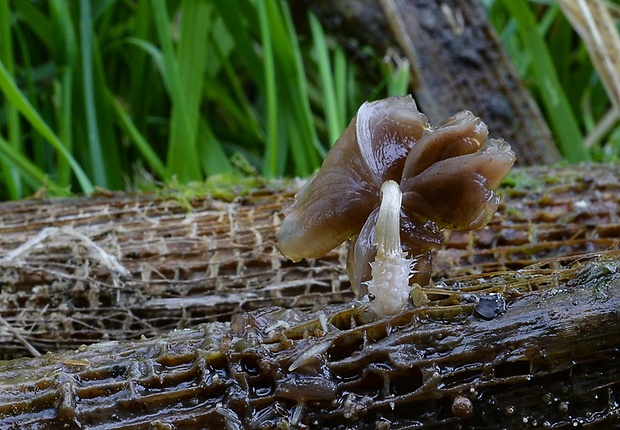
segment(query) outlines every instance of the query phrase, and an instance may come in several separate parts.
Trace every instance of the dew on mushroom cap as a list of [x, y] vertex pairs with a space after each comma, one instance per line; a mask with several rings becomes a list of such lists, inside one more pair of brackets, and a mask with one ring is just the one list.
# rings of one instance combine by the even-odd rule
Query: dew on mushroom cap
[[469, 111], [458, 113], [434, 128], [418, 110], [412, 96], [389, 98], [364, 104], [328, 154], [320, 170], [297, 194], [293, 203], [287, 207], [278, 238], [281, 253], [293, 260], [320, 257], [346, 240], [350, 241], [347, 269], [353, 287], [358, 297], [367, 293], [367, 284], [372, 277], [371, 266], [377, 255], [376, 232], [381, 204], [381, 187], [388, 181], [395, 181], [403, 195], [400, 216], [394, 217], [399, 224], [402, 256], [415, 262], [409, 283], [427, 284], [430, 279], [431, 251], [440, 247], [443, 238], [440, 228], [472, 230], [487, 224], [499, 206], [499, 198], [494, 192], [515, 161], [515, 155], [504, 140], [487, 139], [487, 126]]

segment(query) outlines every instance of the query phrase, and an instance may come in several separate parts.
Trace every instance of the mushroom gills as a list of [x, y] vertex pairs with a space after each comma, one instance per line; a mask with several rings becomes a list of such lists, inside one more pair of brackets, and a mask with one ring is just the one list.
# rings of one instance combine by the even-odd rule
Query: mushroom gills
[[412, 275], [414, 260], [408, 257], [401, 247], [400, 234], [400, 215], [402, 200], [402, 193], [398, 184], [394, 181], [388, 180], [381, 185], [381, 203], [375, 229], [375, 237], [377, 245], [376, 259], [370, 263], [372, 279], [366, 282], [368, 288], [368, 292], [374, 296], [374, 306], [377, 313], [381, 315], [393, 315], [403, 310], [407, 305], [410, 292], [409, 279]]

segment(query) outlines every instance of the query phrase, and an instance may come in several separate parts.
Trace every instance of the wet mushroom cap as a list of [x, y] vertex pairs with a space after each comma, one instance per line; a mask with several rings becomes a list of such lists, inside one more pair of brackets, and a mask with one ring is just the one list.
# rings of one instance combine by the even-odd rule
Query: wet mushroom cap
[[402, 174], [402, 179], [406, 179], [417, 175], [437, 162], [458, 156], [473, 153], [479, 150], [482, 145], [487, 139], [488, 131], [486, 125], [469, 111], [462, 111], [444, 121], [438, 126], [430, 130], [422, 136], [409, 153]]
[[515, 161], [515, 156], [508, 144], [501, 140], [487, 139], [487, 127], [481, 120], [468, 111], [458, 113], [434, 128], [429, 125], [425, 116], [419, 112], [411, 96], [391, 98], [364, 104], [328, 154], [321, 169], [297, 194], [294, 202], [286, 209], [278, 240], [281, 252], [292, 260], [321, 257], [347, 239], [352, 241], [347, 265], [351, 281], [358, 294], [365, 294], [363, 283], [368, 280], [370, 264], [376, 256], [375, 227], [381, 201], [379, 188], [388, 180], [397, 181], [402, 192], [402, 209], [399, 223], [403, 250], [412, 257], [424, 260], [422, 279], [430, 277], [430, 250], [440, 247], [442, 236], [440, 228], [467, 230], [479, 228], [489, 221], [497, 209], [500, 200], [494, 191]]
[[423, 218], [432, 220], [440, 226], [460, 230], [474, 230], [488, 223], [499, 205], [499, 198], [494, 192], [515, 161], [514, 153], [504, 141], [491, 139], [487, 145], [475, 152], [438, 161], [416, 176], [408, 177], [401, 182], [403, 193], [403, 205], [405, 212], [414, 213]]
[[329, 152], [319, 172], [305, 184], [296, 196], [295, 201], [285, 209], [285, 218], [281, 226], [278, 241], [281, 252], [295, 262], [303, 258], [319, 258], [347, 239], [357, 234], [374, 208], [380, 206], [380, 185], [388, 179], [400, 180], [406, 157], [414, 143], [429, 126], [426, 117], [418, 112], [414, 100], [410, 97], [392, 98], [364, 104]]

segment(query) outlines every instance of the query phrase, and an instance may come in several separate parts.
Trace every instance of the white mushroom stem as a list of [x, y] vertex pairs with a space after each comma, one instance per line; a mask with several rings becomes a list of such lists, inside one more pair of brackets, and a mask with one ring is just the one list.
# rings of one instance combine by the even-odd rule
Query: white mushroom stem
[[371, 265], [372, 278], [368, 283], [368, 292], [375, 296], [374, 303], [377, 313], [381, 315], [393, 315], [403, 310], [408, 302], [410, 291], [409, 280], [413, 265], [413, 261], [401, 250], [400, 233], [400, 214], [402, 198], [402, 193], [398, 184], [392, 180], [388, 180], [381, 186], [381, 204], [375, 230], [375, 238], [377, 245], [377, 252], [375, 260]]

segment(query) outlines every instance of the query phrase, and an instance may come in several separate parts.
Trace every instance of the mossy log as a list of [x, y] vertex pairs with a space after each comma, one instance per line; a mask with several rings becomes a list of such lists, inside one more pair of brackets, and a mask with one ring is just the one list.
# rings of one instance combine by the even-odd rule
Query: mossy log
[[[617, 424], [620, 359], [619, 306], [620, 171], [616, 166], [591, 166], [515, 169], [503, 184], [501, 209], [488, 227], [473, 233], [447, 232], [445, 246], [434, 255], [433, 285], [414, 292], [416, 306], [392, 318], [378, 319], [365, 302], [353, 301], [344, 272], [344, 247], [319, 260], [293, 264], [280, 257], [274, 243], [282, 201], [291, 196], [296, 184], [271, 183], [228, 202], [210, 196], [184, 199], [150, 195], [117, 195], [75, 200], [17, 202], [0, 205], [4, 355], [26, 352], [26, 348], [77, 348], [77, 343], [110, 340], [75, 350], [0, 362], [0, 428], [394, 428], [567, 427]], [[165, 334], [170, 328], [194, 327]]]

